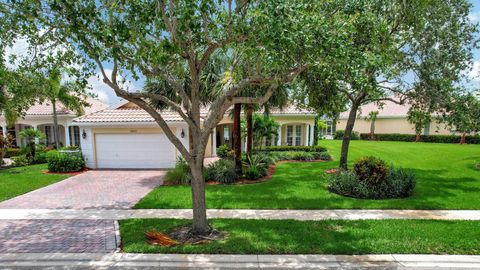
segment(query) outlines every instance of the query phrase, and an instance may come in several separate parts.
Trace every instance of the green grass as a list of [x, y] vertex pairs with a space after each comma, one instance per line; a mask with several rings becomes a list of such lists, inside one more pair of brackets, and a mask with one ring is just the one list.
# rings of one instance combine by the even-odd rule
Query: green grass
[[144, 232], [153, 229], [165, 231], [180, 225], [189, 224], [189, 220], [157, 219], [132, 219], [119, 222], [124, 252], [136, 253], [172, 253], [271, 254], [384, 254], [388, 253], [403, 254], [407, 253], [420, 254], [480, 254], [480, 222], [474, 221], [400, 220], [322, 221], [263, 220], [215, 219], [210, 221], [211, 225], [216, 229], [228, 232], [229, 236], [224, 240], [202, 245], [188, 245], [167, 248], [146, 244]]
[[[350, 162], [362, 156], [370, 155], [377, 156], [396, 166], [408, 168], [414, 170], [417, 175], [417, 184], [413, 196], [405, 199], [375, 200], [366, 200], [349, 198], [330, 193], [327, 189], [327, 176], [323, 171], [339, 166], [337, 161], [317, 163], [285, 163], [278, 166], [277, 171], [273, 178], [266, 182], [247, 185], [216, 185], [208, 186], [206, 190], [206, 200], [208, 208], [245, 209], [336, 209], [340, 208], [359, 209], [480, 209], [480, 171], [475, 168], [475, 163], [480, 163], [480, 145], [467, 145], [424, 143], [352, 141], [350, 149]], [[191, 191], [189, 186], [161, 186], [154, 190], [138, 203], [134, 208], [191, 208]], [[334, 159], [338, 161], [341, 141], [323, 140], [320, 144], [326, 146]]]
[[0, 169], [0, 202], [34, 190], [51, 184], [67, 178], [69, 177], [69, 175], [51, 174], [44, 174], [43, 171], [47, 170], [46, 164], [39, 164], [41, 165], [36, 165], [4, 169]]

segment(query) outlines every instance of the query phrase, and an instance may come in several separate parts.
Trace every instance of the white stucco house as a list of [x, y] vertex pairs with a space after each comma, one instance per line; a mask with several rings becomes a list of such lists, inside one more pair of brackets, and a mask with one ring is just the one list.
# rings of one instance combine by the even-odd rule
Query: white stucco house
[[[173, 167], [179, 153], [149, 114], [134, 104], [128, 102], [124, 102], [115, 106], [73, 119], [72, 125], [79, 127], [80, 145], [88, 167], [96, 169], [113, 168], [139, 169], [168, 168]], [[311, 145], [313, 141], [313, 134], [315, 114], [313, 111], [298, 109], [294, 106], [281, 110], [271, 111], [271, 117], [281, 124], [278, 137], [275, 141], [277, 145]], [[217, 147], [223, 144], [232, 144], [233, 121], [227, 114], [213, 131], [206, 149], [206, 156], [215, 156]], [[163, 110], [162, 115], [177, 136], [188, 149], [188, 126], [177, 113]], [[202, 111], [202, 116], [206, 116], [206, 111]]]
[[[38, 129], [46, 135], [46, 139], [40, 142], [46, 145], [54, 145], [53, 128], [53, 110], [51, 104], [45, 101], [43, 104], [36, 103], [28, 109], [23, 117], [19, 118], [13, 126], [8, 127], [4, 115], [0, 114], [0, 134], [5, 135], [10, 134], [15, 138], [14, 145], [18, 147], [25, 145], [25, 140], [18, 136], [19, 132], [27, 128]], [[74, 124], [73, 120], [79, 116], [59, 103], [56, 109], [58, 117], [60, 144], [63, 146], [75, 145], [80, 146], [80, 138], [79, 127]], [[106, 108], [109, 106], [95, 98], [86, 98], [90, 106], [84, 108], [85, 114], [89, 114]]]

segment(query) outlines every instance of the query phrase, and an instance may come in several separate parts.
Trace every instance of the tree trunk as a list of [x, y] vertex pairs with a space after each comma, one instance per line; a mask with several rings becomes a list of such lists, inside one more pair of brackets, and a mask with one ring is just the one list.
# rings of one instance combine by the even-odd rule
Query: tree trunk
[[247, 155], [251, 155], [252, 150], [253, 138], [253, 128], [252, 117], [253, 111], [252, 107], [248, 105], [246, 111], [246, 116], [247, 134]]
[[54, 101], [52, 101], [53, 115], [53, 132], [55, 147], [58, 150], [60, 148], [59, 139], [59, 135], [58, 120], [56, 108], [56, 102]]
[[465, 144], [466, 142], [466, 134], [464, 133], [461, 134], [460, 144]]
[[369, 138], [370, 140], [374, 140], [375, 138], [374, 134], [375, 132], [375, 120], [372, 120], [371, 122], [370, 131]]
[[203, 162], [204, 154], [196, 156], [190, 163], [190, 166], [192, 178], [191, 180], [192, 196], [193, 216], [193, 220], [192, 233], [199, 235], [206, 235], [211, 229], [208, 224], [206, 213], [205, 188], [205, 182], [203, 178]]
[[421, 136], [421, 134], [420, 133], [416, 133], [415, 142], [420, 142]]
[[242, 170], [241, 155], [241, 125], [240, 127], [241, 104], [236, 104], [234, 105], [233, 134], [233, 145], [235, 156], [235, 169], [238, 174], [241, 174]]
[[350, 110], [343, 138], [341, 150], [340, 164], [340, 168], [346, 170], [347, 170], [348, 155], [350, 139], [356, 119], [357, 112], [359, 105], [359, 103], [352, 103], [352, 107]]

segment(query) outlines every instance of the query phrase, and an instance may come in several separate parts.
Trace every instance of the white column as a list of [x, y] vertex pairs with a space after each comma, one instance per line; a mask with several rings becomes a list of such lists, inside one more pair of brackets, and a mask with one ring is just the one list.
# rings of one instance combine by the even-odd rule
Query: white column
[[309, 136], [310, 134], [309, 145], [312, 146], [313, 146], [314, 138], [314, 125], [310, 125], [310, 132]]
[[[32, 125], [32, 127], [34, 130], [38, 130], [38, 126], [36, 125]], [[35, 144], [39, 144], [40, 140], [39, 142], [39, 138], [35, 138]]]
[[7, 136], [7, 125], [6, 124], [2, 124], [2, 134], [3, 136]]
[[212, 156], [217, 156], [216, 152], [217, 148], [216, 133], [216, 128], [213, 129], [212, 148]]
[[70, 137], [69, 126], [67, 125], [64, 126], [65, 130], [65, 146], [69, 146], [71, 145], [70, 141]]
[[282, 133], [282, 126], [281, 124], [278, 130], [277, 142], [277, 146], [281, 146], [282, 138], [281, 139]]

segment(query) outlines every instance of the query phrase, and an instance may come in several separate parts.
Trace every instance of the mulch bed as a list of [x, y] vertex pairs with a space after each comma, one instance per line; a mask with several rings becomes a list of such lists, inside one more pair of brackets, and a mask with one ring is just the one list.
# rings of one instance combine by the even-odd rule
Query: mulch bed
[[167, 247], [171, 247], [181, 245], [196, 245], [210, 243], [210, 242], [225, 239], [228, 235], [227, 233], [213, 229], [206, 235], [199, 236], [191, 233], [191, 227], [187, 226], [181, 226], [174, 229], [167, 233], [165, 233], [154, 230], [147, 231], [145, 234], [147, 242], [152, 245], [157, 245]]
[[75, 172], [67, 172], [63, 173], [57, 172], [50, 172], [47, 170], [42, 171], [43, 174], [51, 174], [68, 175], [73, 176], [81, 174], [90, 170], [87, 168], [83, 168], [82, 170]]
[[[325, 160], [314, 160], [310, 161], [296, 160], [283, 160], [285, 161], [280, 161], [275, 164], [270, 165], [266, 176], [263, 177], [255, 180], [244, 179], [244, 178], [239, 179], [234, 183], [231, 184], [233, 185], [252, 184], [264, 182], [272, 178], [276, 171], [276, 168], [278, 164], [287, 163], [292, 163], [299, 162], [303, 163], [308, 162], [325, 162]], [[207, 181], [206, 184], [209, 185], [224, 185], [223, 183], [215, 181]]]

